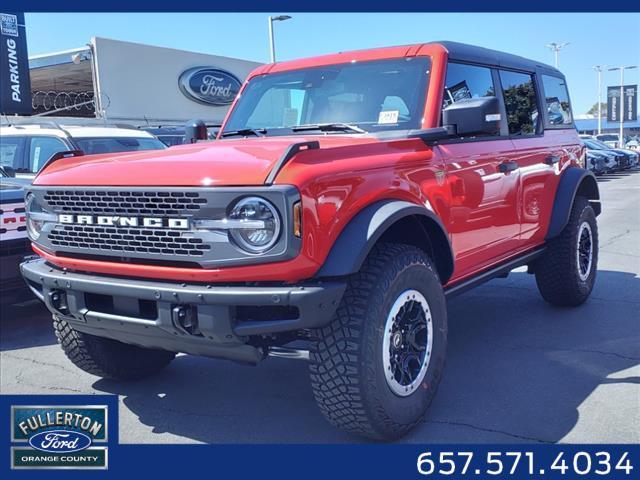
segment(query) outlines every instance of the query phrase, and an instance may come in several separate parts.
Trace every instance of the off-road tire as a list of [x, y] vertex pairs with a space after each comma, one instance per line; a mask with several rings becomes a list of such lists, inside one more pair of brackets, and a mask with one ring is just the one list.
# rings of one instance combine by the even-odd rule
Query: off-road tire
[[54, 331], [64, 352], [71, 362], [81, 369], [89, 373], [100, 377], [121, 380], [132, 380], [144, 378], [161, 370], [169, 364], [175, 357], [175, 353], [161, 350], [143, 348], [113, 340], [80, 332], [72, 328], [68, 322], [54, 315], [53, 320]]
[[[447, 338], [447, 312], [442, 286], [433, 262], [422, 250], [408, 245], [383, 243], [374, 247], [359, 272], [349, 277], [346, 291], [331, 323], [315, 332], [316, 340], [310, 349], [310, 374], [313, 393], [323, 415], [335, 426], [351, 433], [379, 440], [392, 440], [402, 436], [422, 421], [438, 387], [444, 366]], [[406, 289], [416, 289], [427, 300], [433, 323], [433, 341], [430, 360], [424, 378], [409, 396], [397, 396], [387, 383], [382, 357], [385, 323], [394, 302]]]
[[[589, 296], [595, 283], [598, 255], [598, 235], [596, 217], [595, 213], [588, 200], [582, 196], [576, 196], [571, 211], [569, 221], [559, 236], [550, 241], [544, 254], [534, 265], [534, 270], [537, 286], [543, 298], [549, 303], [555, 306], [571, 307], [581, 305]], [[592, 241], [592, 260], [590, 270], [586, 279], [581, 279], [579, 271], [578, 252], [578, 235], [581, 229], [581, 225], [586, 222], [590, 228]]]

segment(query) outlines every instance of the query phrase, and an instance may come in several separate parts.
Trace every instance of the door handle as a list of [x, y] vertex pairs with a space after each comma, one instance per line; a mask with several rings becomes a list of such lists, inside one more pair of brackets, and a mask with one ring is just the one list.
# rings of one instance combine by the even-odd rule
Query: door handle
[[499, 164], [499, 171], [503, 173], [505, 173], [516, 170], [519, 166], [517, 162], [513, 161], [505, 161]]
[[544, 162], [549, 165], [553, 165], [560, 162], [560, 157], [556, 155], [550, 155], [545, 158]]

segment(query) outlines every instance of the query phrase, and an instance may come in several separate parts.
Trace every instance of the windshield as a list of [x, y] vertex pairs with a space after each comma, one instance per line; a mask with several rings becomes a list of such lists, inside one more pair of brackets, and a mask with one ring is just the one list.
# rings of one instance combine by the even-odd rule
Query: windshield
[[310, 127], [333, 125], [333, 129], [317, 128], [324, 133], [356, 133], [363, 130], [376, 132], [386, 130], [420, 128], [425, 102], [430, 63], [427, 57], [406, 58], [352, 63], [310, 68], [259, 76], [249, 82], [226, 124], [222, 136], [251, 130], [267, 135], [285, 135], [314, 131]]
[[120, 152], [146, 150], [165, 149], [166, 145], [156, 138], [140, 137], [94, 137], [90, 138], [86, 137], [79, 138], [74, 136], [74, 141], [81, 150], [86, 154], [115, 153]]

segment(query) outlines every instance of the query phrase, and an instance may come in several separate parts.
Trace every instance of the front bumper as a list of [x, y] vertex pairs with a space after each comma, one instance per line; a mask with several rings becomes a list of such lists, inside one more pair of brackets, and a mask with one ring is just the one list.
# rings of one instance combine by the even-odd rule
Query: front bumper
[[[65, 318], [76, 330], [87, 333], [145, 347], [257, 363], [265, 354], [260, 348], [247, 344], [248, 337], [322, 327], [331, 321], [346, 286], [344, 282], [329, 282], [290, 286], [233, 286], [181, 284], [166, 282], [100, 276], [63, 270], [49, 264], [42, 258], [21, 263], [20, 270], [30, 288], [54, 314]], [[190, 319], [190, 327], [186, 327], [180, 317], [185, 311]]]

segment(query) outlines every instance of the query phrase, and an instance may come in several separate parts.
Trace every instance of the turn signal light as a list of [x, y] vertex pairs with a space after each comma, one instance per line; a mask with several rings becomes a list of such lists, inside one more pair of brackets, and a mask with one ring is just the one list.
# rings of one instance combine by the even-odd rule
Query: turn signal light
[[302, 233], [302, 221], [301, 217], [302, 213], [301, 202], [296, 202], [293, 207], [293, 233], [296, 237], [300, 238]]

